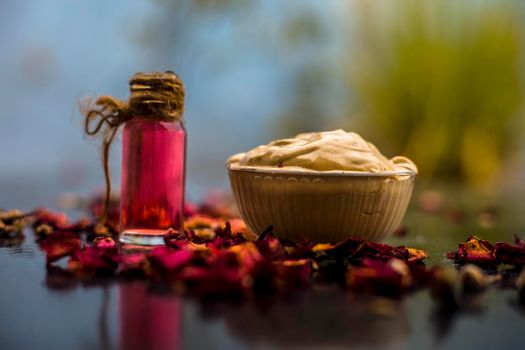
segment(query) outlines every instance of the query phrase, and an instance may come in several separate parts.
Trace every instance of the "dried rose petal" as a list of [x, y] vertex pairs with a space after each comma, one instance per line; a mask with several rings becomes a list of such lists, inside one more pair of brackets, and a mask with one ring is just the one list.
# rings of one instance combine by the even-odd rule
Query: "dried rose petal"
[[63, 227], [69, 225], [69, 221], [67, 215], [64, 213], [60, 213], [52, 212], [46, 209], [41, 208], [35, 211], [35, 220], [33, 226], [35, 227], [41, 224], [46, 224], [54, 228]]
[[44, 224], [48, 225], [50, 227], [55, 231], [62, 231], [75, 232], [84, 230], [88, 228], [92, 225], [88, 219], [83, 218], [74, 223], [70, 223], [68, 218], [66, 214], [62, 213], [53, 212], [46, 209], [37, 209], [34, 214], [35, 219], [33, 223], [33, 227], [36, 228]]
[[413, 282], [413, 287], [417, 289], [417, 288], [422, 287], [428, 285], [429, 276], [427, 267], [420, 261], [411, 261], [407, 261], [407, 266], [409, 267]]
[[458, 264], [471, 263], [481, 265], [489, 265], [498, 263], [494, 253], [495, 247], [489, 242], [474, 236], [470, 236], [465, 243], [460, 243], [456, 252], [447, 253], [447, 258], [454, 260]]
[[5, 243], [9, 244], [8, 241], [13, 239], [13, 242], [23, 240], [23, 231], [28, 222], [28, 218], [32, 213], [24, 213], [17, 209], [6, 211], [0, 209], [0, 238]]
[[397, 295], [408, 289], [412, 284], [412, 279], [409, 268], [405, 262], [399, 259], [394, 258], [387, 261], [365, 258], [361, 266], [349, 267], [346, 278], [348, 287], [354, 291], [376, 293], [376, 294]]
[[247, 242], [232, 246], [225, 249], [221, 249], [212, 247], [206, 258], [201, 262], [201, 266], [189, 265], [185, 269], [181, 270], [178, 276], [180, 280], [186, 282], [189, 288], [199, 295], [216, 295], [244, 293], [250, 291], [253, 285], [260, 266], [265, 261], [255, 244], [251, 242]]
[[246, 240], [255, 241], [257, 238], [257, 236], [249, 230], [245, 223], [242, 219], [238, 218], [233, 218], [229, 220], [231, 227], [232, 232], [241, 234]]
[[151, 253], [150, 258], [153, 263], [161, 268], [166, 271], [175, 271], [180, 269], [190, 264], [195, 257], [194, 252], [188, 250], [182, 249], [178, 250], [168, 247], [161, 246], [154, 249]]
[[34, 229], [35, 234], [36, 234], [42, 238], [44, 238], [50, 235], [54, 232], [54, 230], [50, 225], [46, 224], [41, 224], [37, 226]]
[[405, 247], [395, 247], [380, 243], [374, 242], [367, 242], [359, 251], [357, 255], [361, 258], [377, 259], [386, 260], [390, 260], [391, 258], [395, 258], [403, 260], [408, 260], [408, 253]]
[[[106, 231], [110, 234], [116, 234], [119, 232], [120, 210], [120, 199], [113, 195], [110, 199], [109, 206], [105, 220], [102, 227], [95, 227], [94, 231], [95, 235], [106, 234]], [[90, 202], [88, 206], [91, 216], [97, 220], [102, 217], [104, 211], [104, 207], [105, 197], [102, 195], [98, 195]]]
[[239, 265], [243, 270], [244, 272], [252, 270], [257, 264], [263, 261], [263, 257], [255, 244], [251, 242], [245, 243], [233, 246], [228, 249], [227, 252], [235, 254], [239, 263]]
[[14, 234], [16, 235], [5, 237], [0, 237], [0, 247], [15, 247], [19, 246], [24, 242], [25, 238], [26, 237], [22, 234]]
[[355, 253], [355, 258], [364, 259], [362, 258], [377, 259], [387, 261], [393, 258], [399, 259], [408, 262], [412, 262], [421, 261], [429, 256], [425, 251], [412, 248], [408, 248], [404, 246], [399, 246], [395, 247], [385, 244], [374, 242], [367, 242]]
[[110, 236], [111, 234], [111, 230], [112, 230], [110, 226], [105, 225], [101, 223], [96, 223], [93, 228], [93, 232], [95, 236]]
[[166, 245], [166, 246], [177, 249], [181, 249], [189, 242], [188, 237], [185, 232], [176, 231], [171, 229], [169, 229], [165, 235], [164, 237], [164, 241]]
[[215, 229], [216, 237], [209, 242], [209, 246], [219, 249], [223, 248], [227, 248], [237, 244], [241, 244], [247, 242], [243, 235], [237, 234], [232, 233], [230, 223], [227, 221], [224, 226], [224, 228], [220, 226]]
[[208, 260], [206, 264], [201, 266], [189, 265], [178, 273], [178, 279], [185, 282], [187, 286], [194, 293], [201, 296], [213, 296], [237, 294], [249, 290], [253, 283], [253, 279], [249, 272], [242, 269], [236, 256], [234, 253], [219, 251]]
[[97, 247], [85, 247], [84, 249], [78, 250], [75, 253], [68, 262], [68, 271], [69, 271], [78, 275], [83, 275], [102, 274], [113, 273], [118, 267], [115, 257], [117, 253], [116, 249], [101, 249]]
[[184, 222], [184, 229], [189, 230], [208, 228], [214, 229], [220, 226], [220, 222], [215, 218], [206, 215], [196, 214]]
[[423, 260], [427, 258], [428, 257], [428, 253], [426, 251], [418, 249], [410, 248], [406, 248], [408, 253], [408, 262], [418, 262]]
[[133, 271], [141, 271], [144, 269], [144, 265], [147, 259], [147, 255], [143, 253], [134, 253], [132, 254], [124, 254], [116, 255], [113, 260], [117, 262], [118, 266], [117, 273], [121, 273]]
[[319, 243], [321, 244], [317, 244], [312, 247], [312, 252], [316, 253], [319, 252], [325, 252], [334, 248], [336, 246], [332, 244], [327, 244]]
[[365, 244], [364, 239], [357, 237], [352, 237], [344, 240], [335, 244], [333, 248], [325, 251], [329, 256], [340, 257], [352, 257], [362, 249]]
[[521, 266], [525, 265], [525, 240], [522, 240], [516, 237], [515, 240], [515, 246], [508, 243], [495, 243], [495, 249], [494, 253], [499, 262], [510, 265]]
[[0, 209], [0, 221], [8, 225], [12, 224], [14, 221], [19, 220], [25, 217], [27, 214], [18, 209], [14, 209], [6, 211]]
[[275, 283], [278, 290], [284, 290], [292, 288], [304, 288], [310, 284], [313, 271], [313, 264], [311, 259], [302, 259], [298, 260], [289, 260], [277, 261], [273, 263], [275, 271]]
[[81, 240], [77, 236], [70, 232], [59, 232], [53, 234], [49, 236], [44, 240], [39, 242], [41, 249], [45, 252], [48, 264], [49, 264], [63, 257], [72, 255], [81, 248]]
[[280, 241], [271, 234], [268, 234], [263, 237], [257, 240], [255, 243], [259, 251], [265, 258], [270, 260], [281, 259], [285, 258], [286, 252], [283, 246]]
[[114, 240], [110, 237], [104, 237], [100, 236], [102, 237], [96, 237], [93, 242], [93, 245], [98, 248], [101, 249], [111, 249], [116, 247], [116, 244]]
[[304, 240], [297, 243], [280, 239], [280, 241], [284, 248], [287, 254], [288, 258], [293, 259], [310, 259], [314, 258], [316, 254], [313, 250], [316, 244], [310, 241]]
[[0, 221], [0, 239], [5, 239], [3, 240], [10, 239], [15, 238], [15, 239], [19, 238], [24, 235], [23, 234], [24, 224], [21, 222], [15, 222], [14, 224], [10, 224], [6, 225], [4, 222]]
[[195, 229], [188, 231], [189, 235], [190, 236], [192, 240], [203, 242], [212, 240], [215, 238], [216, 234], [215, 230], [211, 228], [203, 228], [199, 229]]

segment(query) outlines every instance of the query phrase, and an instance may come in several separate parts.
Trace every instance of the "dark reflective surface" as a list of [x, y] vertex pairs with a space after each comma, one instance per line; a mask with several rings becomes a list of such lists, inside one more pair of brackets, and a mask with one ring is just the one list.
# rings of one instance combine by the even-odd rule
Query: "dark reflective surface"
[[[227, 301], [203, 302], [187, 297], [181, 297], [159, 286], [143, 281], [116, 280], [72, 281], [56, 270], [46, 271], [44, 258], [35, 242], [31, 232], [26, 232], [26, 240], [4, 242], [0, 243], [0, 348], [5, 349], [229, 349], [494, 349], [522, 349], [525, 341], [525, 308], [519, 304], [517, 291], [493, 287], [484, 293], [467, 296], [461, 308], [448, 308], [434, 302], [426, 290], [395, 300], [377, 297], [357, 297], [335, 286], [313, 288], [307, 291], [240, 302]], [[412, 208], [406, 219], [408, 230], [407, 236], [388, 239], [391, 244], [404, 244], [427, 249], [430, 255], [428, 264], [444, 263], [444, 252], [451, 250], [470, 233], [478, 233], [492, 240], [509, 240], [524, 227], [519, 205], [509, 205], [490, 227], [480, 222], [478, 214], [485, 204], [476, 198], [476, 206], [469, 204], [459, 208], [465, 218], [460, 224], [448, 218], [448, 208], [432, 214]]]

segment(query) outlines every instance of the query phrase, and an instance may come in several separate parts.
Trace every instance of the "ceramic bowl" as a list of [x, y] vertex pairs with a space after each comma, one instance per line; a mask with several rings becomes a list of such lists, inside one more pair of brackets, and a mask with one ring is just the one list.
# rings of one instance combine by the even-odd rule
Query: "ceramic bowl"
[[381, 173], [348, 172], [344, 171], [323, 172], [237, 167], [228, 167], [229, 178], [233, 194], [243, 220], [256, 235], [273, 225], [275, 236], [296, 241], [303, 238], [318, 242], [334, 242], [353, 236], [359, 236], [368, 241], [379, 241], [390, 235], [402, 221], [410, 199], [416, 174], [411, 171], [401, 171]]

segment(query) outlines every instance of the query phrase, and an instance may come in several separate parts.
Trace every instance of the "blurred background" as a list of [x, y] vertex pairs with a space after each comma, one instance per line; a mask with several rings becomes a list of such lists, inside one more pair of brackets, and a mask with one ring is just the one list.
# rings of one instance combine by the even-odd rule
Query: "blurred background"
[[[184, 79], [187, 90], [185, 118], [189, 136], [187, 170], [187, 197], [196, 201], [211, 189], [228, 188], [224, 162], [229, 156], [267, 142], [301, 132], [341, 128], [356, 132], [377, 145], [387, 157], [402, 154], [412, 158], [420, 168], [419, 186], [428, 187], [443, 183], [488, 192], [523, 190], [525, 182], [524, 105], [524, 5], [519, 1], [465, 0], [461, 1], [297, 0], [143, 0], [131, 1], [1, 0], [0, 5], [0, 203], [0, 207], [23, 206], [28, 195], [36, 205], [52, 205], [46, 201], [65, 191], [86, 195], [103, 188], [98, 141], [85, 139], [76, 103], [81, 97], [95, 93], [108, 94], [124, 99], [128, 97], [128, 79], [137, 71], [174, 70]], [[117, 189], [120, 177], [120, 144], [115, 143], [112, 153], [113, 178]]]

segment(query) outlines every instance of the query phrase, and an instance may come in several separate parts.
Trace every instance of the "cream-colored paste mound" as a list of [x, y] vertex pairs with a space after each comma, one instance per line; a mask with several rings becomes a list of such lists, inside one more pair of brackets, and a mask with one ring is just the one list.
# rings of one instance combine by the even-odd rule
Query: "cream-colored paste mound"
[[374, 145], [366, 141], [359, 135], [353, 132], [348, 132], [340, 129], [332, 131], [308, 133], [303, 133], [291, 138], [274, 141], [266, 145], [259, 146], [245, 153], [238, 153], [227, 160], [228, 166], [233, 168], [244, 167], [265, 167], [312, 171], [347, 171], [380, 173], [387, 172], [408, 170], [417, 172], [417, 168], [413, 162], [406, 157], [398, 156], [389, 159], [382, 155]]

